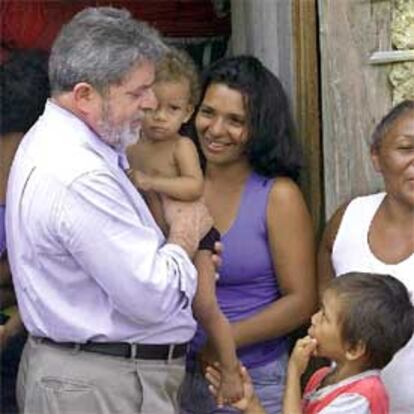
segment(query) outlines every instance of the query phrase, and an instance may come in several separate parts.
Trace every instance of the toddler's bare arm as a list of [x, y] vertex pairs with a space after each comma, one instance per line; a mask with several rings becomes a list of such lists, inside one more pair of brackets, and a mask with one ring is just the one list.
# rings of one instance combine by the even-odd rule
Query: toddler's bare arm
[[217, 302], [215, 292], [215, 269], [211, 257], [211, 252], [207, 250], [201, 250], [196, 253], [194, 260], [195, 265], [198, 271], [198, 285], [196, 295], [193, 304], [193, 309], [195, 316], [208, 335], [210, 341], [216, 351], [220, 363], [221, 375], [221, 380], [218, 392], [218, 402], [231, 403], [239, 400], [243, 395], [243, 388], [239, 370], [239, 363], [236, 354], [235, 343], [233, 337], [231, 325], [220, 309]]

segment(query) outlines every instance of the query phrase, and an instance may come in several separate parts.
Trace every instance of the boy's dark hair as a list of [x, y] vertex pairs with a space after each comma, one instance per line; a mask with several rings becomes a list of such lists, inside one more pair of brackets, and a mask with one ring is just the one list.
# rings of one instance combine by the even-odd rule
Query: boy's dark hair
[[13, 53], [7, 61], [0, 66], [0, 134], [2, 135], [14, 132], [19, 132], [23, 133], [27, 132], [44, 110], [45, 103], [49, 95], [49, 87], [47, 65], [47, 53], [35, 50], [21, 50]]
[[367, 369], [380, 369], [389, 363], [395, 353], [407, 343], [413, 334], [414, 326], [414, 308], [410, 300], [409, 294], [405, 286], [398, 280], [390, 275], [353, 272], [335, 278], [327, 288], [335, 292], [341, 302], [342, 310], [340, 319], [342, 340], [352, 346], [356, 345], [360, 342], [366, 345], [367, 359]]
[[371, 141], [371, 149], [376, 150], [380, 148], [382, 140], [389, 130], [393, 127], [395, 123], [400, 117], [404, 116], [407, 112], [414, 111], [414, 100], [404, 100], [391, 109], [381, 120], [376, 127], [373, 133]]
[[156, 77], [156, 81], [164, 81], [171, 82], [187, 80], [189, 84], [189, 103], [195, 107], [198, 104], [200, 95], [200, 86], [198, 69], [191, 57], [183, 50], [171, 47], [169, 50], [157, 65]]
[[288, 100], [281, 84], [277, 77], [266, 68], [255, 56], [237, 56], [222, 59], [212, 64], [205, 72], [202, 77], [201, 96], [202, 100], [209, 86], [216, 83], [224, 84], [230, 88], [240, 92], [244, 98], [246, 112], [248, 119], [249, 140], [247, 146], [247, 153], [250, 164], [254, 171], [266, 177], [287, 176], [297, 181], [302, 165], [302, 155], [300, 147], [295, 137], [294, 124], [289, 108]]

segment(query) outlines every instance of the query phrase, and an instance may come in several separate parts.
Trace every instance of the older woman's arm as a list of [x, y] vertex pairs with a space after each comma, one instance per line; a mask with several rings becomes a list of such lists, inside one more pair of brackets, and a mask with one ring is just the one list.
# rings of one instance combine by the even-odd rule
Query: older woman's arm
[[315, 258], [314, 235], [311, 219], [301, 192], [296, 184], [288, 178], [277, 178], [270, 193], [267, 211], [267, 221], [269, 244], [277, 279], [283, 296], [252, 317], [242, 320], [232, 324], [236, 342], [238, 347], [262, 341], [291, 332], [308, 321], [316, 306], [315, 267]]

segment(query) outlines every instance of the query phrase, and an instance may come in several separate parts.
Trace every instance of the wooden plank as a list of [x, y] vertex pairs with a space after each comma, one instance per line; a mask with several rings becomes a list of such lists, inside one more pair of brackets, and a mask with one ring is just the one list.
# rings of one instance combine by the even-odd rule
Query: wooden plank
[[316, 0], [232, 0], [232, 54], [249, 53], [261, 59], [265, 65], [279, 77], [288, 95], [297, 122], [299, 137], [304, 148], [306, 170], [302, 176], [301, 185], [312, 214], [316, 230], [319, 231], [322, 219], [321, 172], [320, 136], [317, 63], [317, 45]]
[[394, 50], [390, 51], [379, 51], [375, 52], [371, 55], [369, 59], [369, 63], [374, 64], [386, 64], [393, 63], [410, 61], [414, 61], [414, 50]]
[[240, 54], [251, 54], [259, 58], [271, 71], [277, 75], [285, 88], [291, 102], [294, 102], [295, 91], [294, 76], [294, 67], [291, 14], [292, 12], [292, 0], [232, 0], [231, 4], [232, 10], [232, 26], [231, 53], [235, 55]]
[[317, 15], [316, 0], [295, 0], [293, 4], [292, 15], [295, 57], [295, 79], [296, 88], [295, 111], [298, 128], [298, 133], [304, 150], [305, 160], [305, 171], [302, 177], [302, 184], [308, 204], [310, 208], [316, 232], [319, 236], [323, 225], [323, 209], [322, 196], [321, 133], [319, 99], [318, 59], [317, 48]]
[[375, 125], [391, 106], [391, 95], [388, 84], [386, 67], [370, 65], [367, 58], [376, 50], [391, 50], [390, 37], [391, 9], [393, 2], [362, 0], [318, 0], [319, 10], [321, 61], [321, 81], [323, 121], [323, 146], [325, 201], [326, 214], [329, 217], [339, 205], [356, 195], [377, 191], [382, 187], [381, 179], [373, 170], [369, 153], [371, 133]]

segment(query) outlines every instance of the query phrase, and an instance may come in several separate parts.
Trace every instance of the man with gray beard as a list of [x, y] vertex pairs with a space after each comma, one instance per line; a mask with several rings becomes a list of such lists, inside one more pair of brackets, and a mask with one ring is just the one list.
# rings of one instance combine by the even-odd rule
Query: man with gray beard
[[155, 108], [156, 102], [152, 89], [155, 63], [166, 49], [157, 33], [144, 24], [133, 19], [127, 11], [110, 8], [89, 8], [80, 12], [62, 29], [53, 46], [49, 64], [49, 75], [52, 94], [41, 117], [23, 139], [13, 163], [8, 186], [6, 220], [8, 255], [22, 319], [30, 335], [22, 357], [18, 385], [18, 401], [22, 413], [124, 413], [168, 414], [177, 412], [177, 393], [184, 375], [186, 344], [193, 336], [195, 325], [190, 306], [196, 289], [196, 272], [191, 261], [200, 240], [212, 226], [212, 220], [202, 203], [195, 208], [172, 202], [164, 203], [165, 214], [170, 230], [166, 239], [154, 221], [143, 199], [123, 173], [127, 165], [124, 149], [138, 137], [143, 111]]

